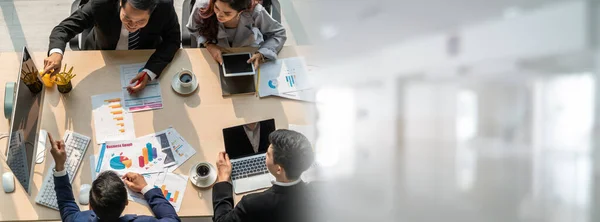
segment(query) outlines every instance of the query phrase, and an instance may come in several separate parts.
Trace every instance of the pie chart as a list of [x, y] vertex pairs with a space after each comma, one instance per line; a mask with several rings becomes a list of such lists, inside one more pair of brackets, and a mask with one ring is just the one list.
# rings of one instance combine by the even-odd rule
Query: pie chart
[[268, 86], [273, 89], [276, 89], [278, 84], [277, 79], [273, 79], [268, 81]]
[[110, 161], [110, 167], [116, 170], [122, 170], [128, 168], [132, 166], [132, 162], [130, 159], [125, 156], [114, 156]]

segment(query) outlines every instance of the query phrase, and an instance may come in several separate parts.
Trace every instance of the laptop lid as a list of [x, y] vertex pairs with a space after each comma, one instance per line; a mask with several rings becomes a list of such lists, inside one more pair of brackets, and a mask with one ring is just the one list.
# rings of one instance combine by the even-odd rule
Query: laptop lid
[[223, 129], [223, 137], [225, 145], [225, 149], [230, 159], [237, 159], [258, 154], [266, 153], [270, 144], [268, 138], [271, 132], [275, 131], [275, 123], [274, 119], [265, 120], [236, 126]]

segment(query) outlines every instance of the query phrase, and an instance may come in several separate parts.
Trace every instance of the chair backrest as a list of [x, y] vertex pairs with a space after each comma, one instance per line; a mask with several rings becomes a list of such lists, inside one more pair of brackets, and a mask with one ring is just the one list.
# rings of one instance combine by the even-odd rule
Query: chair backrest
[[[69, 47], [70, 45], [71, 50], [80, 50], [84, 48], [85, 39], [91, 30], [92, 29], [86, 29], [81, 33], [72, 38], [69, 42]], [[72, 3], [71, 8], [71, 13], [75, 12], [77, 10], [90, 1], [88, 0], [76, 0]]]
[[182, 11], [181, 15], [182, 15], [181, 27], [182, 43], [182, 47], [187, 48], [197, 48], [197, 41], [189, 32], [186, 26], [187, 23], [192, 13], [192, 10], [196, 0], [184, 0], [182, 6]]

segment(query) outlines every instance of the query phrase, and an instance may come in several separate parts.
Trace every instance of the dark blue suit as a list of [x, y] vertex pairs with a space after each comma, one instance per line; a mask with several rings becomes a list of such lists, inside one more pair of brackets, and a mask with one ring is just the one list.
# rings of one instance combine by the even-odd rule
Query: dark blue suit
[[[67, 175], [54, 178], [55, 185], [55, 189], [57, 196], [57, 201], [59, 206], [61, 218], [63, 222], [97, 221], [98, 219], [94, 212], [91, 210], [81, 212], [74, 199], [72, 188]], [[164, 197], [160, 189], [156, 188], [147, 191], [144, 196], [156, 218], [149, 216], [140, 216], [131, 214], [125, 215], [118, 220], [124, 222], [134, 221], [137, 222], [153, 222], [157, 221], [164, 222], [181, 222], [174, 208]]]

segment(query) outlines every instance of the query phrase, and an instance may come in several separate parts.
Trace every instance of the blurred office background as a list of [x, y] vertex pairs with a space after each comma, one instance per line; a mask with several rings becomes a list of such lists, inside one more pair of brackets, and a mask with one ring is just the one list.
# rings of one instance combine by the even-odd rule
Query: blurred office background
[[322, 88], [317, 97], [319, 138], [317, 144], [322, 177], [330, 180], [320, 193], [332, 209], [325, 217], [331, 221], [472, 221], [505, 222], [509, 221], [600, 222], [600, 109], [599, 52], [600, 8], [597, 1], [503, 0], [486, 1], [468, 0], [446, 1], [433, 0], [417, 1], [332, 1], [313, 2], [307, 29], [319, 51], [319, 62], [324, 67], [318, 75]]
[[[310, 48], [309, 66], [315, 68], [315, 83], [319, 85], [316, 109], [318, 179], [326, 181], [319, 198], [329, 207], [318, 213], [329, 221], [386, 221], [595, 222], [600, 221], [600, 18], [600, 2], [595, 0], [412, 0], [281, 0], [283, 20], [291, 39], [287, 44]], [[18, 51], [25, 43], [37, 51], [46, 51], [49, 31], [69, 14], [70, 0], [0, 0], [0, 51]], [[174, 3], [180, 10], [181, 0]]]

